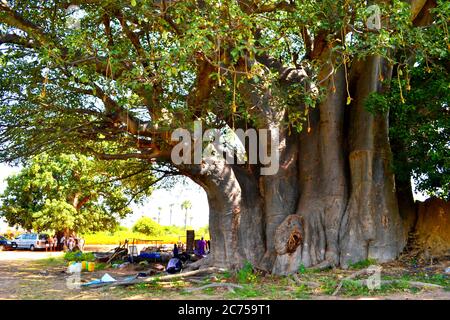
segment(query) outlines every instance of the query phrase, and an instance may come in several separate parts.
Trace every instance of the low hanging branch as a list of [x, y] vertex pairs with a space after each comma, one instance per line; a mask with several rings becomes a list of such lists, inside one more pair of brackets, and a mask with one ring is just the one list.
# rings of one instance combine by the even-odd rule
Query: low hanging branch
[[[444, 287], [440, 285], [429, 283], [414, 281], [392, 280], [380, 280], [380, 285], [392, 284], [405, 283], [412, 287], [421, 288], [425, 288], [444, 289]], [[345, 282], [353, 279], [361, 275], [367, 274], [369, 270], [368, 269], [364, 269], [356, 272], [343, 279], [339, 284], [335, 290], [332, 295], [334, 296], [338, 294], [342, 287]], [[355, 280], [354, 282], [360, 285], [365, 285], [367, 282], [367, 280]]]
[[342, 280], [339, 284], [335, 290], [332, 295], [334, 296], [338, 294], [338, 293], [341, 289], [345, 281], [348, 281], [357, 277], [361, 275], [362, 275], [366, 274], [368, 270], [366, 269], [362, 269], [350, 275]]
[[293, 278], [294, 278], [296, 284], [301, 285], [305, 285], [312, 288], [316, 288], [320, 287], [320, 284], [316, 282], [310, 281], [305, 281], [300, 279], [297, 274], [293, 274]]
[[180, 278], [188, 277], [204, 273], [220, 273], [224, 271], [224, 269], [213, 267], [203, 269], [175, 274], [163, 276], [155, 276], [143, 279], [136, 279], [129, 281], [119, 281], [111, 283], [101, 283], [92, 285], [87, 287], [88, 288], [110, 287], [123, 286], [136, 285], [134, 284], [147, 283], [157, 281], [164, 281], [168, 280], [170, 281], [175, 279]]
[[[382, 285], [405, 283], [412, 287], [419, 288], [427, 288], [440, 289], [444, 289], [444, 287], [440, 285], [429, 283], [414, 281], [394, 280], [381, 280], [380, 283]], [[362, 285], [366, 284], [366, 280], [358, 280], [354, 282]]]

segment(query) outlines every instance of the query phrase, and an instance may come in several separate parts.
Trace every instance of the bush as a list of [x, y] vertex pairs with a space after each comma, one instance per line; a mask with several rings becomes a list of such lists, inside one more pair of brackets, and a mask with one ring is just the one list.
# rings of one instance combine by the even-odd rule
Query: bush
[[93, 253], [92, 252], [84, 253], [80, 252], [82, 251], [79, 251], [75, 252], [66, 252], [64, 256], [64, 259], [67, 261], [76, 261], [74, 262], [87, 261], [91, 262], [95, 261], [95, 257]]
[[163, 229], [165, 235], [174, 235], [176, 236], [181, 235], [185, 235], [186, 233], [186, 232], [183, 227], [173, 226], [164, 226]]
[[119, 225], [118, 224], [115, 228], [114, 232], [126, 232], [130, 230], [127, 227]]
[[206, 225], [208, 226], [202, 227], [196, 231], [196, 234], [199, 234], [197, 235], [202, 236], [206, 238], [209, 238], [209, 225]]
[[239, 283], [255, 283], [257, 280], [257, 276], [254, 272], [254, 271], [253, 267], [251, 263], [247, 261], [241, 269], [237, 272], [236, 276]]
[[146, 235], [153, 236], [158, 236], [163, 234], [164, 232], [164, 228], [150, 218], [146, 217], [141, 217], [135, 224], [132, 229], [134, 232], [138, 232]]
[[351, 260], [348, 266], [352, 269], [362, 269], [367, 268], [371, 265], [376, 265], [377, 263], [378, 262], [374, 259], [369, 258], [369, 259], [362, 260], [355, 263], [354, 264]]

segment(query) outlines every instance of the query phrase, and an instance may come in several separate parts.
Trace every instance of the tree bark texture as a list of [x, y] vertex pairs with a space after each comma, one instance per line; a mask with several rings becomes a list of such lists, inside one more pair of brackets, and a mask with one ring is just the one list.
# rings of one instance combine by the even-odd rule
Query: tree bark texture
[[[277, 274], [295, 273], [301, 265], [308, 267], [347, 266], [351, 263], [370, 258], [383, 262], [395, 259], [404, 248], [410, 223], [399, 212], [394, 175], [391, 169], [391, 153], [388, 135], [388, 114], [372, 114], [365, 109], [364, 102], [369, 93], [383, 91], [380, 79], [390, 77], [392, 68], [386, 61], [378, 57], [370, 57], [363, 61], [355, 62], [348, 81], [343, 67], [339, 68], [324, 84], [327, 95], [318, 106], [309, 111], [309, 130], [303, 130], [300, 134], [288, 132], [280, 120], [284, 115], [271, 116], [266, 125], [280, 128], [280, 168], [276, 175], [260, 176], [253, 171], [217, 160], [212, 164], [205, 163], [189, 173], [190, 177], [204, 188], [207, 194], [210, 208], [210, 227], [212, 254], [209, 260], [211, 264], [221, 267], [239, 268], [246, 260], [261, 269]], [[347, 86], [352, 98], [351, 104], [346, 106]]]

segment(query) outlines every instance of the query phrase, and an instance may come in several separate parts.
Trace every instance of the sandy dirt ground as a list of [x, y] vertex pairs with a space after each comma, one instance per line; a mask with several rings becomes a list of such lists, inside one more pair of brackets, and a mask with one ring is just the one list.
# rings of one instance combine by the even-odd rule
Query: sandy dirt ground
[[[65, 272], [66, 268], [61, 262], [62, 253], [54, 252], [5, 251], [0, 253], [0, 299], [46, 299], [50, 300], [57, 299], [93, 299], [97, 300], [126, 299], [225, 299], [227, 290], [216, 290], [212, 293], [208, 294], [198, 291], [188, 295], [184, 294], [180, 288], [149, 287], [133, 288], [129, 287], [121, 288], [80, 289], [73, 286], [74, 280]], [[313, 296], [309, 299], [441, 299], [450, 300], [450, 292], [442, 290], [423, 291], [419, 294], [407, 293], [397, 293], [384, 296], [366, 297], [353, 297]], [[137, 274], [132, 268], [122, 270], [112, 269], [89, 273], [83, 272], [79, 281], [86, 282], [98, 278], [107, 273], [116, 278]]]
[[[186, 299], [186, 295], [180, 295], [175, 292], [171, 291], [164, 292], [161, 288], [153, 290], [147, 287], [137, 290], [125, 288], [117, 289], [93, 289], [79, 288], [73, 284], [79, 282], [83, 283], [100, 278], [106, 273], [117, 279], [123, 277], [136, 274], [136, 270], [128, 269], [122, 270], [112, 269], [93, 272], [83, 272], [78, 280], [66, 272], [66, 266], [61, 264], [59, 257], [63, 255], [61, 252], [26, 251], [18, 250], [16, 251], [6, 251], [0, 252], [0, 300], [22, 299], [29, 300], [103, 300], [130, 299]], [[212, 297], [199, 294], [191, 299], [211, 299]], [[50, 261], [55, 258], [54, 265]]]

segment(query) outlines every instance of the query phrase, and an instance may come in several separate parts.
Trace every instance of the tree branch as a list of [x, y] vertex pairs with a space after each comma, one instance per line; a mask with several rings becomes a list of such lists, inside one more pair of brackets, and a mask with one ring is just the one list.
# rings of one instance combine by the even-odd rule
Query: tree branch
[[141, 44], [138, 36], [132, 31], [130, 29], [127, 24], [127, 20], [125, 18], [123, 14], [120, 10], [116, 11], [115, 15], [119, 21], [124, 32], [127, 37], [130, 41], [134, 47], [138, 56], [141, 61], [141, 64], [146, 68], [148, 67], [148, 63], [146, 58], [146, 54]]
[[258, 6], [253, 12], [254, 13], [268, 13], [278, 11], [294, 12], [296, 9], [294, 1], [283, 1], [278, 3], [272, 4], [267, 4]]
[[34, 42], [30, 39], [27, 39], [18, 35], [14, 34], [7, 34], [3, 36], [0, 36], [0, 45], [5, 44], [9, 44], [18, 45], [27, 48], [31, 49], [36, 47]]
[[162, 152], [158, 151], [159, 152], [147, 153], [138, 153], [116, 154], [107, 154], [95, 152], [93, 152], [96, 157], [101, 160], [121, 160], [134, 159], [153, 160], [164, 157], [170, 156], [170, 154], [166, 152]]

